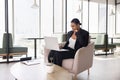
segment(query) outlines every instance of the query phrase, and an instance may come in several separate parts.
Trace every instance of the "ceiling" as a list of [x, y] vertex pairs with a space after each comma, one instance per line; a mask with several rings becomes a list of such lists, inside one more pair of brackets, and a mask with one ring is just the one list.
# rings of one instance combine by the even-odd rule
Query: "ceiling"
[[[106, 3], [106, 0], [90, 0], [91, 1], [101, 3]], [[115, 5], [115, 0], [108, 0], [109, 2], [109, 4], [111, 4]], [[88, 0], [84, 0], [87, 1], [88, 1]], [[119, 0], [119, 1], [120, 1], [120, 0]]]

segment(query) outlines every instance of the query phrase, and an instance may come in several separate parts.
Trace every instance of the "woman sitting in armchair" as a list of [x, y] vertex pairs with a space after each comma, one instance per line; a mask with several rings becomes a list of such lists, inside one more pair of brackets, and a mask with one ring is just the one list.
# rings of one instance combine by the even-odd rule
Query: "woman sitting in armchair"
[[71, 22], [71, 26], [72, 30], [67, 33], [67, 40], [65, 46], [64, 45], [63, 49], [67, 49], [69, 51], [59, 51], [51, 50], [48, 56], [48, 61], [51, 62], [51, 58], [53, 58], [53, 63], [57, 65], [62, 66], [62, 63], [63, 59], [67, 59], [74, 58], [75, 54], [78, 49], [82, 47], [86, 47], [88, 45], [89, 41], [89, 32], [86, 31], [81, 28], [80, 29], [80, 25], [82, 25], [78, 19], [76, 18], [74, 18]]

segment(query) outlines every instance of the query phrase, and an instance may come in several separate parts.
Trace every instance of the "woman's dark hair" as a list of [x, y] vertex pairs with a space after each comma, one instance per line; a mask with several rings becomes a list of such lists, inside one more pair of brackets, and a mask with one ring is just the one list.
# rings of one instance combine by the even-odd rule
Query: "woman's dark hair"
[[79, 19], [75, 18], [73, 19], [72, 19], [71, 23], [75, 23], [76, 25], [80, 24], [78, 25], [82, 25], [82, 23], [80, 23]]

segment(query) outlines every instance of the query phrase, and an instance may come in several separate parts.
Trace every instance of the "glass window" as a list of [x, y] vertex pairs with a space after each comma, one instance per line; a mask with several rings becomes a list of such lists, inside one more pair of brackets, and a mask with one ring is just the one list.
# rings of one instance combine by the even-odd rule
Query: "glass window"
[[108, 20], [108, 32], [109, 36], [113, 37], [115, 34], [115, 6], [111, 4], [110, 4], [108, 8], [108, 17], [109, 15]]
[[88, 1], [83, 1], [83, 15], [82, 19], [83, 17], [82, 27], [83, 29], [88, 30]]
[[14, 8], [13, 10], [14, 5], [14, 3], [13, 5], [14, 0], [8, 0], [8, 13], [9, 19], [8, 17], [9, 21], [9, 33], [12, 33], [12, 35], [14, 30], [13, 29], [14, 24], [13, 26], [13, 12]]
[[[0, 42], [0, 47], [2, 47], [3, 37], [4, 32], [5, 34], [5, 1], [4, 0], [0, 0], [0, 37], [1, 35]], [[8, 3], [8, 14], [9, 12], [8, 16], [9, 18], [8, 17], [9, 21], [8, 19], [9, 22], [9, 26], [8, 24], [9, 28], [9, 33], [12, 33], [13, 29], [12, 20], [12, 1], [9, 0]]]
[[62, 23], [63, 24], [62, 20], [63, 16], [62, 17], [63, 13], [63, 9], [62, 11], [63, 4], [62, 6], [63, 1], [62, 3], [63, 0], [54, 0], [54, 33], [62, 33], [63, 29]]
[[71, 21], [73, 18], [78, 18], [81, 22], [81, 12], [78, 12], [79, 8], [81, 9], [81, 1], [79, 0], [69, 0], [67, 3], [67, 31], [70, 31], [71, 29], [70, 25]]
[[98, 33], [98, 3], [92, 2], [90, 2], [90, 6], [89, 19], [89, 32], [92, 33]]
[[3, 36], [4, 31], [5, 33], [5, 2], [4, 4], [5, 1], [4, 0], [0, 0], [0, 37], [1, 35], [0, 42], [0, 48], [2, 47], [2, 43], [3, 37], [2, 39]]
[[106, 4], [99, 4], [99, 13], [98, 17], [99, 15], [99, 20], [98, 33], [105, 33], [106, 31]]
[[51, 36], [49, 35], [53, 34], [53, 0], [41, 0], [41, 35], [42, 37], [47, 36]]
[[106, 31], [106, 4], [93, 2], [90, 2], [90, 10], [89, 14], [90, 12], [89, 17], [89, 29], [90, 33], [105, 33]]
[[116, 33], [120, 34], [120, 21], [119, 23], [120, 19], [120, 4], [118, 5], [117, 6], [117, 17], [116, 22], [117, 20], [116, 25]]
[[[32, 6], [34, 2], [34, 0], [14, 0], [14, 28], [15, 42], [16, 45], [20, 45], [29, 44], [20, 40], [22, 40], [22, 38], [36, 37], [39, 37], [39, 8], [37, 9], [32, 8]], [[39, 2], [36, 3], [39, 4]]]

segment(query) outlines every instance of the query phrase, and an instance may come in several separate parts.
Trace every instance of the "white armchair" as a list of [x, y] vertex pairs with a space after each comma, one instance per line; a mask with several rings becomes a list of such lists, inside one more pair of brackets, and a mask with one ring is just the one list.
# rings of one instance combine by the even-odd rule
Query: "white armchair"
[[[90, 42], [87, 47], [84, 47], [77, 50], [76, 54], [74, 59], [64, 59], [62, 63], [62, 67], [66, 69], [70, 72], [74, 74], [75, 74], [75, 76], [80, 73], [86, 70], [88, 70], [88, 76], [89, 74], [89, 70], [92, 66], [93, 62], [94, 46], [94, 43], [92, 42]], [[45, 62], [48, 62], [48, 55], [50, 51], [51, 50], [49, 50], [45, 48], [43, 49], [45, 49], [45, 53], [44, 56]], [[64, 43], [63, 43], [61, 44], [60, 45], [60, 46], [64, 46]]]

